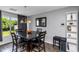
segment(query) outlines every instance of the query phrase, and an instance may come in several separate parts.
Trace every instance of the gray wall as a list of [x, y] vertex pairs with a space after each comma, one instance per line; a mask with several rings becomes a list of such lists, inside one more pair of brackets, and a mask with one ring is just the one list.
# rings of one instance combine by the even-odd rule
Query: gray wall
[[[47, 31], [46, 40], [46, 42], [50, 43], [51, 44], [52, 44], [53, 36], [56, 36], [54, 35], [65, 37], [66, 24], [65, 24], [66, 22], [66, 12], [73, 11], [78, 11], [78, 7], [74, 6], [75, 7], [68, 7], [61, 9], [48, 12], [36, 15], [32, 16], [32, 22], [31, 26], [32, 30], [36, 30], [37, 27], [35, 25], [35, 18], [42, 17], [47, 17], [47, 27], [42, 28], [44, 27], [41, 27], [42, 29]], [[62, 24], [60, 23], [64, 23], [65, 25], [60, 25]]]

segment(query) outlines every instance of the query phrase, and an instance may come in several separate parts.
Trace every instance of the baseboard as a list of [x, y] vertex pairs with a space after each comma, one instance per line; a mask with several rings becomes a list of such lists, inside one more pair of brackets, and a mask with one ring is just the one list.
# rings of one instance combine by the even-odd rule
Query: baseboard
[[0, 45], [1, 46], [12, 43], [13, 42], [10, 42], [6, 43]]
[[53, 44], [53, 43], [46, 41], [45, 42], [49, 44]]

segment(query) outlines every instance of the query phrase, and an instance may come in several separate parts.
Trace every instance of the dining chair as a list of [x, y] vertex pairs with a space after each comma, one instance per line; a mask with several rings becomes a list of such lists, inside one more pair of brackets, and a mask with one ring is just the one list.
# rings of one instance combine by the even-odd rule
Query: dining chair
[[[33, 51], [39, 52], [43, 50], [45, 51], [43, 52], [47, 51], [45, 49], [45, 39], [46, 31], [42, 31], [44, 32], [40, 32], [38, 37], [36, 38], [37, 39], [32, 42], [33, 47]], [[37, 48], [38, 51], [36, 51]]]
[[20, 40], [23, 39], [19, 37], [18, 39], [18, 36], [13, 32], [11, 32], [12, 40], [12, 45], [13, 43], [12, 48], [12, 53], [13, 51], [17, 52], [19, 47], [22, 47], [24, 50], [25, 44], [26, 43]]
[[12, 40], [12, 44], [13, 44], [12, 48], [12, 52], [15, 50], [17, 53], [17, 46], [18, 48], [17, 42], [17, 38], [15, 34], [16, 33], [11, 32]]
[[42, 28], [37, 28], [36, 32], [37, 31], [38, 32], [42, 32]]

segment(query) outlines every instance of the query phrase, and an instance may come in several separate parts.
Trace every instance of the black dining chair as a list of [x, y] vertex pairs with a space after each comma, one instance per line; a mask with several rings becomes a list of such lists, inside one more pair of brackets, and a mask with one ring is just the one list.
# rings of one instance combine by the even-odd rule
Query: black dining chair
[[[46, 49], [45, 51], [45, 39], [46, 31], [42, 31], [44, 32], [39, 32], [39, 36], [36, 38], [37, 39], [32, 42], [33, 47], [33, 51], [38, 52], [42, 51], [43, 49], [45, 53]], [[39, 51], [36, 51], [37, 50]]]
[[42, 28], [37, 28], [36, 32], [37, 31], [38, 32], [42, 32]]
[[12, 40], [12, 44], [13, 44], [12, 48], [12, 52], [15, 50], [17, 53], [17, 46], [18, 48], [17, 42], [18, 38], [16, 37], [15, 33], [11, 32]]
[[11, 32], [12, 40], [12, 45], [13, 43], [12, 48], [12, 53], [13, 51], [17, 52], [19, 47], [22, 47], [24, 50], [25, 44], [26, 43], [20, 40], [23, 39], [19, 37], [18, 39], [18, 36], [13, 32]]

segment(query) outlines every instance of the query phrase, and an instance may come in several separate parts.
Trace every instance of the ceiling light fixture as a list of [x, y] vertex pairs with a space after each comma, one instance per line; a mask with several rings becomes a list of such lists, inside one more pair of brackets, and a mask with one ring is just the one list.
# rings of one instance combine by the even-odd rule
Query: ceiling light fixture
[[27, 6], [24, 6], [24, 8], [27, 8]]

